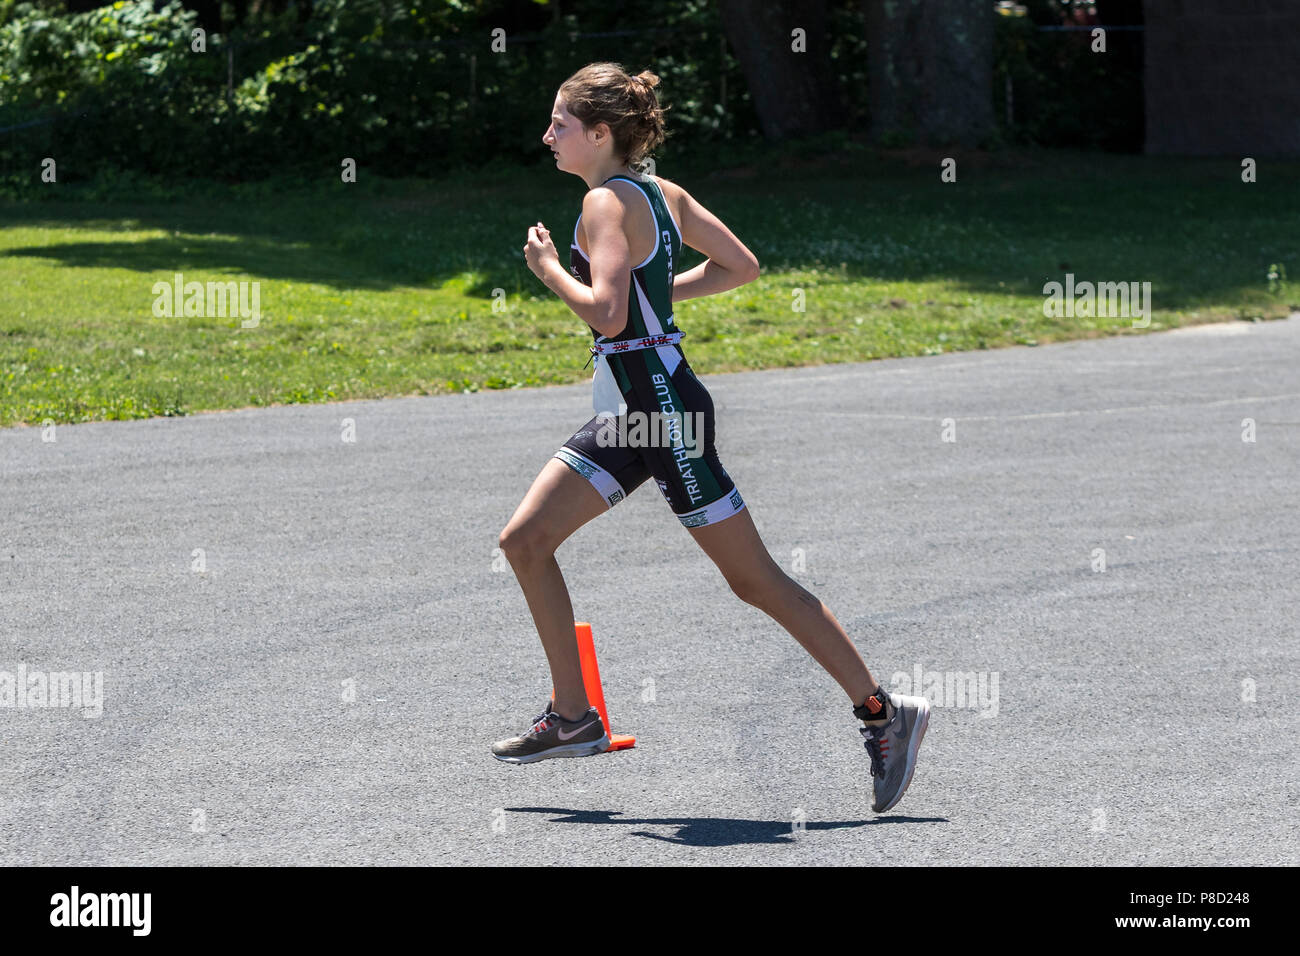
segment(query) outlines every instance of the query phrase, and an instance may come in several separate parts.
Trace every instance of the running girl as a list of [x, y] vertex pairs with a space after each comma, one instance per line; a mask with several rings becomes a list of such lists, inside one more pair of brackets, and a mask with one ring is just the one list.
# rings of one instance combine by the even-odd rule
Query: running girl
[[[727, 291], [758, 278], [760, 264], [741, 241], [681, 186], [638, 170], [646, 156], [664, 140], [663, 114], [654, 91], [659, 78], [648, 70], [632, 78], [615, 63], [592, 63], [561, 84], [543, 141], [554, 153], [556, 168], [581, 178], [587, 188], [565, 269], [545, 225], [529, 226], [524, 252], [530, 270], [594, 331], [593, 418], [564, 443], [539, 474], [498, 538], [525, 596], [550, 664], [555, 695], [522, 735], [493, 744], [493, 756], [512, 763], [598, 754], [610, 746], [607, 729], [585, 695], [568, 591], [554, 555], [558, 546], [582, 525], [608, 510], [653, 476], [670, 507], [742, 601], [759, 608], [787, 629], [847, 693], [870, 755], [876, 813], [893, 808], [908, 787], [929, 716], [927, 699], [890, 694], [879, 685], [834, 616], [818, 599], [785, 574], [768, 553], [739, 492], [715, 453], [713, 400], [684, 355], [671, 306], [678, 301]], [[689, 451], [681, 428], [670, 441], [654, 440], [634, 447], [599, 439], [615, 431], [617, 419], [633, 412], [685, 415], [704, 423], [701, 447]], [[702, 252], [708, 260], [682, 274], [675, 274], [683, 244]]]

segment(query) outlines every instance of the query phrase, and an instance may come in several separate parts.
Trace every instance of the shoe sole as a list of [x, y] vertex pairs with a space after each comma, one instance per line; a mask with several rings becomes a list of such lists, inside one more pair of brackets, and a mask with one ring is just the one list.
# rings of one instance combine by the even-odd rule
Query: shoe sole
[[590, 756], [605, 752], [609, 747], [611, 742], [608, 733], [600, 739], [595, 741], [565, 745], [560, 745], [525, 756], [504, 756], [492, 753], [496, 759], [513, 764], [525, 764], [551, 758], [573, 758]]
[[886, 812], [898, 804], [910, 785], [915, 768], [916, 758], [922, 740], [928, 727], [930, 710], [928, 699], [922, 698], [922, 706], [917, 709], [916, 724], [917, 729], [908, 745], [904, 779], [898, 791], [894, 797], [886, 806], [875, 812], [882, 813]]

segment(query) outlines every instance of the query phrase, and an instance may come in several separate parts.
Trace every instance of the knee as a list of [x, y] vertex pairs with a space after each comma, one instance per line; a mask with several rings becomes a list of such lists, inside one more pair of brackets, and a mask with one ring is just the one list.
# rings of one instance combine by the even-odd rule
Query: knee
[[727, 579], [727, 583], [734, 594], [745, 603], [764, 610], [771, 602], [782, 582], [770, 573], [760, 574], [733, 575]]
[[734, 575], [727, 581], [733, 593], [744, 602], [766, 612], [789, 605], [793, 602], [800, 602], [816, 609], [821, 602], [774, 564], [762, 572], [750, 575]]
[[553, 556], [555, 549], [538, 526], [530, 521], [517, 524], [510, 524], [500, 532], [497, 544], [514, 568], [524, 567]]

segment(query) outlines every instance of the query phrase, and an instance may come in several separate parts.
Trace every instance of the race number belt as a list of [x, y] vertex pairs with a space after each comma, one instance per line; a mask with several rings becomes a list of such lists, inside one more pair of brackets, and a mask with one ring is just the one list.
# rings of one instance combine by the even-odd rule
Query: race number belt
[[588, 348], [593, 355], [619, 354], [624, 352], [670, 345], [676, 345], [683, 337], [685, 333], [681, 331], [645, 337], [640, 339], [599, 343], [595, 343]]
[[598, 343], [593, 344], [589, 350], [594, 354], [615, 354], [627, 351], [677, 344], [685, 334], [681, 330], [676, 332], [646, 337], [641, 339]]

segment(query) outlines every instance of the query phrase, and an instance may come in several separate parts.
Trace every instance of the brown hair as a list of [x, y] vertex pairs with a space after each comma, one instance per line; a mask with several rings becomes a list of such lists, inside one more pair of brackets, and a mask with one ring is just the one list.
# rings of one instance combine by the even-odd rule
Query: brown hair
[[654, 89], [659, 83], [659, 77], [647, 69], [632, 77], [617, 63], [599, 62], [589, 64], [576, 72], [560, 85], [559, 94], [568, 112], [581, 121], [586, 131], [603, 122], [608, 124], [617, 151], [626, 164], [635, 168], [666, 138], [664, 119], [666, 110], [660, 108]]

